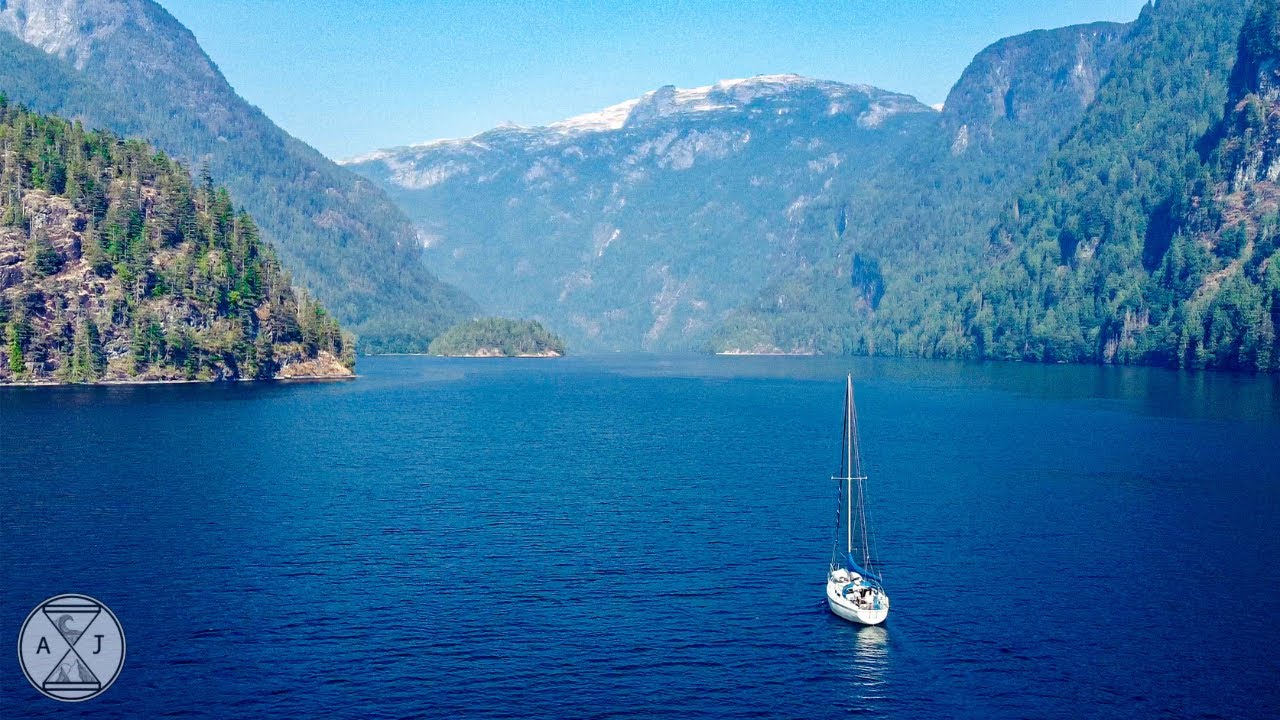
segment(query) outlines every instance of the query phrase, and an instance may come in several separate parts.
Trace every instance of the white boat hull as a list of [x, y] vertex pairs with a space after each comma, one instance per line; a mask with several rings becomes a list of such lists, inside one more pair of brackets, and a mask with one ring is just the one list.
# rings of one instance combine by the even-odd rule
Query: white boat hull
[[884, 622], [889, 612], [889, 597], [880, 590], [875, 591], [879, 594], [878, 607], [864, 607], [845, 597], [841, 592], [850, 583], [833, 581], [829, 579], [826, 592], [828, 605], [832, 612], [842, 618], [852, 622], [864, 625], [878, 625]]

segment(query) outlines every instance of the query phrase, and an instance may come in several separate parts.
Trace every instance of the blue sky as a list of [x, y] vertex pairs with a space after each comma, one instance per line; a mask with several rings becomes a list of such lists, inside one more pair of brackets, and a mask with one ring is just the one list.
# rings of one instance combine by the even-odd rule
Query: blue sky
[[504, 122], [543, 124], [616, 103], [662, 85], [699, 86], [724, 78], [788, 72], [840, 81], [865, 83], [914, 95], [928, 104], [940, 102], [974, 54], [998, 38], [1031, 30], [1099, 20], [1129, 21], [1135, 19], [1145, 0], [835, 0], [785, 3], [744, 0], [685, 2], [439, 2], [396, 0], [297, 2], [286, 0], [159, 0], [192, 31], [238, 92], [287, 130], [336, 159], [378, 148], [437, 138], [472, 135]]

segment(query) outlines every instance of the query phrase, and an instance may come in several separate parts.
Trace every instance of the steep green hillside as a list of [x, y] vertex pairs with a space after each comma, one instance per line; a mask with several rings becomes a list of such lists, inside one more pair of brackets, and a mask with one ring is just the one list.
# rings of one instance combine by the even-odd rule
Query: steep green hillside
[[1280, 320], [1280, 157], [1280, 7], [1278, 0], [1255, 0], [1241, 35], [1224, 117], [1200, 144], [1208, 154], [1203, 170], [1170, 204], [1170, 215], [1180, 220], [1168, 237], [1152, 232], [1152, 256], [1162, 250], [1164, 254], [1149, 283], [1151, 314], [1159, 322], [1157, 334], [1144, 333], [1124, 350], [1140, 358], [1144, 348], [1151, 360], [1189, 367], [1228, 367], [1264, 371], [1280, 369], [1280, 348], [1275, 331]]
[[[1201, 367], [1272, 368], [1271, 352], [1260, 334], [1267, 305], [1259, 286], [1267, 284], [1265, 256], [1251, 266], [1247, 262], [1270, 246], [1253, 240], [1269, 233], [1266, 206], [1240, 194], [1267, 194], [1267, 184], [1251, 182], [1247, 150], [1265, 121], [1266, 101], [1257, 100], [1260, 72], [1240, 72], [1233, 88], [1228, 83], [1238, 53], [1251, 66], [1269, 55], [1240, 32], [1244, 13], [1243, 3], [1200, 0], [1166, 0], [1143, 11], [1127, 47], [1083, 120], [996, 227], [988, 254], [992, 266], [964, 307], [972, 354], [985, 357], [1055, 361], [1139, 362]], [[1260, 1], [1255, 8], [1255, 17], [1272, 4]], [[1229, 120], [1219, 125], [1226, 106]]]
[[195, 170], [204, 168], [223, 181], [257, 219], [297, 281], [317, 295], [343, 323], [360, 335], [363, 351], [424, 349], [433, 335], [476, 311], [475, 305], [463, 293], [438, 281], [421, 261], [421, 241], [408, 219], [378, 188], [344, 170], [277, 127], [257, 109], [238, 97], [186, 28], [151, 0], [13, 0], [0, 4], [0, 90], [32, 108], [69, 117], [128, 136], [145, 138]]
[[[1280, 166], [1275, 160], [1277, 102], [1274, 0], [1259, 0], [1242, 35], [1243, 4], [1217, 0], [1167, 0], [1144, 10], [1139, 20], [1122, 34], [1104, 26], [1073, 28], [1003, 40], [976, 58], [947, 101], [944, 124], [952, 130], [950, 159], [929, 143], [914, 145], [897, 166], [917, 169], [909, 181], [884, 177], [859, 209], [859, 194], [815, 219], [813, 247], [839, 250], [767, 291], [755, 305], [735, 314], [711, 340], [712, 350], [784, 350], [1047, 361], [1132, 363], [1276, 370], [1277, 271], [1273, 269], [1277, 227], [1275, 182]], [[1026, 163], [1052, 149], [1041, 166]], [[889, 206], [897, 219], [876, 216]]]
[[0, 382], [93, 382], [103, 380], [187, 380], [351, 375], [353, 347], [321, 305], [297, 294], [249, 214], [235, 209], [227, 191], [206, 179], [194, 187], [186, 168], [148, 145], [103, 132], [93, 132], [59, 118], [30, 113], [0, 95], [0, 327], [4, 327], [5, 353], [0, 368]]

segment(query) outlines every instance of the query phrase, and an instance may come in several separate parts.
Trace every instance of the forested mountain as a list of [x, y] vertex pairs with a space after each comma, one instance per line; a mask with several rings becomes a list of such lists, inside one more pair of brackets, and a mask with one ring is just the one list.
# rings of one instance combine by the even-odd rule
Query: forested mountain
[[[869, 233], [851, 243], [852, 259], [826, 282], [802, 282], [788, 294], [765, 294], [757, 305], [731, 319], [713, 340], [713, 348], [774, 347], [913, 356], [1128, 363], [1276, 370], [1277, 275], [1272, 271], [1276, 226], [1270, 159], [1275, 54], [1264, 41], [1275, 29], [1272, 0], [1253, 3], [1253, 18], [1242, 35], [1243, 4], [1218, 0], [1166, 0], [1145, 8], [1137, 22], [1105, 45], [1095, 66], [1038, 60], [1028, 65], [1032, 82], [1014, 80], [989, 60], [1010, 54], [1003, 41], [979, 56], [952, 92], [943, 115], [994, 108], [997, 121], [988, 134], [974, 118], [953, 118], [953, 151], [967, 152], [986, 139], [996, 165], [1036, 156], [1031, 147], [1053, 148], [1044, 164], [1020, 181], [1018, 168], [988, 174], [981, 163], [928, 160], [915, 196], [940, 198], [937, 203], [886, 234], [880, 221], [850, 228]], [[1018, 104], [1035, 88], [1044, 112], [1071, 118], [1066, 132], [1055, 137]], [[888, 187], [884, 197], [914, 197], [909, 188]], [[1083, 45], [1051, 41], [1039, 47], [1066, 49]], [[858, 297], [842, 307], [834, 298]], [[827, 246], [842, 247], [833, 233]], [[937, 193], [950, 183], [955, 193]]]
[[226, 189], [214, 186], [207, 174], [194, 186], [187, 168], [143, 142], [85, 130], [81, 124], [30, 112], [0, 96], [0, 320], [5, 342], [0, 382], [93, 382], [101, 380], [187, 380], [351, 375], [354, 347], [321, 305], [297, 293], [249, 214], [235, 208]]
[[961, 354], [967, 343], [960, 304], [980, 270], [989, 230], [1012, 193], [1025, 184], [1090, 105], [1129, 31], [1127, 25], [1099, 23], [1024, 34], [999, 41], [977, 55], [949, 94], [941, 114], [896, 149], [884, 169], [851, 188], [833, 188], [797, 220], [801, 252], [750, 304], [733, 312], [710, 339], [709, 348], [720, 351], [806, 352], [936, 356]]
[[362, 350], [425, 349], [432, 336], [475, 311], [475, 304], [458, 290], [439, 282], [421, 261], [421, 241], [409, 220], [378, 188], [344, 170], [273, 124], [265, 115], [236, 94], [187, 29], [152, 0], [11, 0], [0, 4], [0, 90], [34, 109], [83, 120], [89, 126], [107, 128], [124, 136], [145, 138], [196, 172], [203, 168], [228, 187], [255, 217], [298, 283], [315, 293], [345, 325], [360, 335]]
[[1280, 369], [1280, 343], [1275, 332], [1280, 320], [1280, 151], [1280, 0], [1255, 0], [1240, 38], [1224, 116], [1200, 144], [1206, 160], [1198, 176], [1184, 183], [1180, 193], [1168, 203], [1169, 215], [1178, 225], [1158, 225], [1144, 259], [1153, 264], [1161, 250], [1164, 254], [1151, 278], [1152, 304], [1166, 320], [1162, 323], [1164, 336], [1146, 340], [1146, 349], [1157, 360], [1188, 367], [1234, 367], [1264, 371]]
[[986, 357], [1078, 361], [1137, 362], [1181, 366], [1275, 370], [1276, 272], [1272, 270], [1276, 225], [1273, 176], [1268, 176], [1268, 150], [1274, 143], [1276, 21], [1274, 0], [1254, 1], [1249, 24], [1241, 33], [1245, 4], [1199, 0], [1166, 0], [1143, 11], [1129, 44], [1084, 119], [994, 230], [988, 256], [992, 265], [966, 307], [973, 353]]
[[593, 349], [665, 349], [697, 346], [733, 307], [749, 301], [775, 274], [796, 264], [805, 213], [825, 195], [888, 171], [896, 149], [936, 123], [937, 113], [910, 97], [870, 88], [777, 74], [688, 89], [662, 88], [604, 110], [540, 128], [503, 127], [474, 137], [381, 151], [350, 161], [349, 166], [381, 183], [421, 225], [431, 265], [498, 313], [539, 318], [578, 347]]

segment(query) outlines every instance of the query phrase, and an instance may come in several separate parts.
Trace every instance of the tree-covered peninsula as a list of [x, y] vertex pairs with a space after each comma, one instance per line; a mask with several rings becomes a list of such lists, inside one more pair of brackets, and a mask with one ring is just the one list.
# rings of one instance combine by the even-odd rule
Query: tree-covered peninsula
[[215, 186], [206, 172], [194, 183], [187, 168], [144, 142], [86, 129], [80, 123], [31, 112], [0, 95], [0, 322], [4, 343], [0, 383], [155, 381], [352, 376], [354, 344], [321, 305], [296, 290], [249, 214], [236, 209], [226, 189]]
[[501, 318], [483, 318], [462, 323], [453, 327], [435, 339], [430, 345], [429, 352], [434, 355], [457, 357], [562, 357], [566, 351], [564, 342], [535, 320], [518, 321]]

